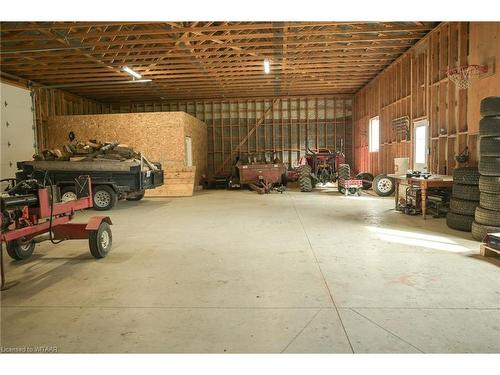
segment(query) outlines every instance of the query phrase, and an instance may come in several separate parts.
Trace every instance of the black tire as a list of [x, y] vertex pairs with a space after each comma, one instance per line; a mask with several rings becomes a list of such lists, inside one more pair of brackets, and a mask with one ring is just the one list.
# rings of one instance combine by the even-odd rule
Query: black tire
[[89, 236], [89, 248], [92, 256], [98, 259], [103, 258], [108, 254], [111, 249], [112, 243], [112, 234], [111, 229], [108, 223], [103, 221], [97, 230], [90, 231]]
[[395, 182], [393, 178], [383, 174], [376, 176], [373, 181], [373, 185], [372, 186], [374, 191], [377, 195], [385, 197], [385, 196], [389, 196], [393, 194], [395, 190]]
[[488, 176], [481, 176], [479, 180], [479, 188], [480, 192], [483, 192], [496, 194], [500, 194], [500, 177]]
[[118, 200], [118, 196], [114, 190], [110, 186], [106, 185], [99, 185], [94, 187], [93, 188], [93, 209], [100, 211], [109, 210], [115, 206]]
[[500, 96], [491, 96], [483, 99], [480, 104], [480, 113], [482, 117], [495, 116], [500, 116]]
[[143, 199], [145, 194], [145, 192], [144, 190], [140, 192], [140, 193], [133, 196], [129, 197], [126, 198], [127, 201], [139, 201]]
[[500, 155], [500, 136], [492, 136], [490, 137], [481, 137], [480, 142], [480, 153], [481, 157], [488, 156], [499, 157]]
[[479, 171], [481, 175], [490, 176], [500, 176], [500, 157], [494, 157], [482, 156], [480, 157], [479, 166]]
[[357, 175], [356, 174], [356, 179], [359, 179], [363, 181], [363, 184], [362, 189], [364, 190], [368, 190], [372, 188], [374, 177], [371, 173], [366, 172], [362, 172]]
[[500, 136], [500, 117], [496, 116], [498, 117], [485, 117], [480, 120], [479, 127], [479, 132], [480, 136]]
[[346, 191], [346, 189], [344, 187], [340, 186], [338, 188], [338, 192], [341, 194], [345, 195]]
[[281, 179], [281, 185], [286, 187], [288, 184], [288, 176], [287, 172], [286, 172], [282, 174]]
[[479, 241], [483, 241], [484, 237], [489, 233], [496, 233], [500, 232], [500, 226], [491, 226], [480, 224], [474, 221], [471, 228], [473, 238]]
[[61, 198], [61, 202], [65, 202], [75, 200], [78, 198], [76, 192], [76, 190], [74, 186], [65, 186], [60, 189]]
[[453, 179], [454, 183], [465, 185], [478, 185], [480, 176], [479, 171], [477, 167], [463, 167], [459, 168], [456, 168], [453, 173]]
[[303, 165], [298, 168], [299, 176], [299, 183], [301, 192], [311, 192], [313, 188], [311, 173], [311, 167], [307, 165]]
[[477, 201], [472, 201], [459, 199], [455, 198], [451, 198], [450, 203], [450, 211], [454, 213], [463, 215], [474, 216], [475, 212], [476, 212], [476, 208], [479, 204], [479, 202]]
[[480, 194], [480, 207], [482, 207], [486, 209], [500, 211], [500, 194], [494, 194], [482, 192]]
[[474, 221], [474, 216], [467, 215], [463, 215], [451, 212], [448, 212], [446, 218], [446, 222], [448, 227], [454, 229], [462, 231], [469, 232], [471, 231], [472, 222]]
[[475, 213], [475, 221], [480, 224], [487, 225], [496, 226], [500, 226], [500, 211], [489, 210], [481, 207], [477, 207]]
[[455, 198], [472, 201], [479, 201], [479, 187], [476, 185], [466, 185], [454, 183], [452, 193], [452, 197]]
[[338, 168], [338, 178], [348, 180], [350, 177], [350, 166], [347, 164], [340, 164]]
[[7, 252], [10, 257], [15, 260], [24, 260], [29, 259], [32, 255], [34, 251], [35, 247], [35, 242], [31, 240], [25, 244], [23, 244], [18, 240], [14, 240], [6, 243]]

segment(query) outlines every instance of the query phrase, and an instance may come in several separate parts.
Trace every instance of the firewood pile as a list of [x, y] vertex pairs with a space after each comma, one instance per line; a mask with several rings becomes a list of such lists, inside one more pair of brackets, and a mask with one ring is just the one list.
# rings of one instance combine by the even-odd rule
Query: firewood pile
[[39, 161], [70, 161], [74, 162], [87, 161], [99, 162], [100, 161], [112, 161], [121, 162], [125, 161], [132, 162], [141, 162], [147, 167], [152, 170], [159, 169], [143, 155], [135, 151], [130, 147], [124, 144], [117, 142], [102, 142], [95, 140], [90, 140], [85, 142], [79, 141], [75, 139], [69, 143], [65, 144], [62, 149], [45, 149], [40, 153], [33, 156], [34, 160]]

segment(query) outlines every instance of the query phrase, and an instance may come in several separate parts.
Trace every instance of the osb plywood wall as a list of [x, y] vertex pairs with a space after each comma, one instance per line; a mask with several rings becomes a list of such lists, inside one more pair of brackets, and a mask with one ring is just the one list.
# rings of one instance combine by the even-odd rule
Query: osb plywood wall
[[118, 141], [132, 147], [137, 151], [143, 152], [152, 161], [159, 161], [167, 167], [179, 167], [185, 165], [185, 136], [191, 136], [193, 149], [193, 163], [196, 167], [197, 182], [202, 175], [207, 173], [207, 165], [206, 126], [203, 122], [183, 112], [157, 112], [155, 113], [139, 113], [65, 116], [56, 116], [48, 118], [46, 142], [49, 148], [59, 148], [68, 142], [68, 135], [70, 131], [74, 132], [77, 138], [82, 140], [95, 139], [106, 141]]
[[349, 163], [352, 159], [352, 96], [334, 95], [330, 96], [277, 97], [269, 98], [239, 98], [220, 100], [164, 101], [155, 102], [112, 103], [110, 110], [115, 113], [132, 112], [184, 111], [207, 123], [208, 141], [208, 172], [209, 176], [222, 172], [229, 172], [235, 157], [239, 154], [250, 154], [268, 152], [276, 152], [277, 156], [288, 165], [294, 165], [305, 152], [305, 144], [307, 140], [311, 148], [327, 148], [333, 150], [343, 150]]
[[[447, 67], [467, 64], [469, 47], [469, 24], [465, 22], [447, 22], [441, 24], [391, 65], [355, 95], [353, 116], [354, 120], [355, 170], [365, 170], [375, 174], [384, 173], [393, 173], [395, 157], [409, 157], [411, 169], [413, 150], [413, 122], [424, 118], [429, 121], [429, 140], [430, 152], [428, 161], [429, 169], [432, 173], [451, 174], [456, 166], [455, 156], [468, 146], [471, 154], [471, 166], [477, 162], [477, 131], [467, 119], [467, 90], [461, 90], [447, 78]], [[368, 152], [368, 125], [371, 117], [380, 117], [380, 152]], [[409, 138], [397, 132], [393, 126], [393, 121], [406, 116], [410, 124]], [[487, 43], [496, 43], [493, 39]]]
[[471, 86], [468, 90], [468, 119], [469, 131], [474, 134], [478, 133], [480, 116], [480, 101], [484, 98], [490, 96], [500, 96], [500, 74], [497, 69], [500, 69], [500, 22], [471, 22], [469, 29], [469, 64], [485, 64], [489, 66], [489, 72], [479, 79], [472, 82]]

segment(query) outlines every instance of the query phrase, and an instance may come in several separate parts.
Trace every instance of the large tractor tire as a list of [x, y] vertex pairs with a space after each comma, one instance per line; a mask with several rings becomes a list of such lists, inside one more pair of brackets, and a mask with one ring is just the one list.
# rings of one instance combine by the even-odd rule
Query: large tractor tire
[[347, 164], [340, 164], [338, 170], [338, 178], [348, 180], [350, 177], [350, 166]]
[[482, 117], [499, 116], [500, 116], [500, 96], [491, 96], [483, 99], [480, 104], [480, 113]]
[[301, 192], [311, 192], [313, 188], [313, 185], [311, 173], [311, 169], [309, 165], [303, 165], [298, 168], [299, 178], [299, 183]]
[[470, 185], [478, 185], [480, 176], [479, 171], [477, 167], [463, 167], [457, 168], [453, 171], [453, 180], [455, 184]]
[[391, 195], [394, 193], [395, 189], [395, 182], [393, 178], [388, 176], [384, 174], [382, 174], [375, 177], [373, 183], [373, 189], [376, 194], [380, 196], [386, 197]]
[[368, 190], [372, 188], [374, 177], [371, 173], [366, 172], [362, 172], [357, 175], [356, 174], [356, 179], [359, 179], [363, 181], [363, 184], [362, 189], [364, 190]]

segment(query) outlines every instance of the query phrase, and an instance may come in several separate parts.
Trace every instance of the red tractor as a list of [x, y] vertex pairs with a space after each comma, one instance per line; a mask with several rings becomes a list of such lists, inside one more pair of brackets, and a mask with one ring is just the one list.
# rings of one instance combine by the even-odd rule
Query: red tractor
[[[306, 144], [306, 155], [299, 160], [298, 176], [301, 192], [311, 192], [317, 183], [324, 184], [330, 182], [334, 183], [340, 179], [347, 180], [351, 179], [350, 166], [345, 161], [345, 154], [341, 151], [331, 151], [327, 149], [319, 149], [316, 151], [311, 150]], [[363, 181], [363, 189], [370, 189], [373, 175], [366, 173], [361, 173], [355, 177]]]

